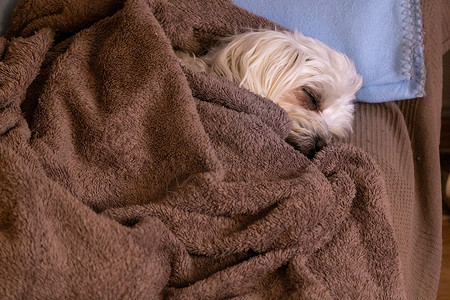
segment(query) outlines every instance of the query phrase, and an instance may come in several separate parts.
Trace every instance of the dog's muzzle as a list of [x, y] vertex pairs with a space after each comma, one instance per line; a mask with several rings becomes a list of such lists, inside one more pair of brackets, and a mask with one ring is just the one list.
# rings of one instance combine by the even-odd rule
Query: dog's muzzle
[[314, 157], [316, 153], [320, 151], [327, 146], [327, 142], [325, 138], [317, 135], [313, 136], [298, 134], [292, 131], [287, 138], [286, 141], [293, 146], [295, 150], [299, 151], [310, 159]]

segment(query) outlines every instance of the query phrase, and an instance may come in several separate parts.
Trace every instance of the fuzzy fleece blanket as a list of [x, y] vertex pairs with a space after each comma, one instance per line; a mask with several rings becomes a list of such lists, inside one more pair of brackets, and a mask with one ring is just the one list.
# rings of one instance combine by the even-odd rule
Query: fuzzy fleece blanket
[[403, 299], [405, 294], [383, 174], [368, 155], [351, 146], [337, 145], [325, 148], [311, 162], [284, 141], [291, 127], [288, 116], [280, 107], [221, 78], [182, 69], [173, 49], [200, 53], [213, 44], [217, 37], [251, 28], [272, 28], [276, 25], [235, 6], [230, 1], [170, 0], [93, 1], [89, 0], [30, 0], [20, 2], [6, 39], [0, 41], [0, 299], [274, 299]]

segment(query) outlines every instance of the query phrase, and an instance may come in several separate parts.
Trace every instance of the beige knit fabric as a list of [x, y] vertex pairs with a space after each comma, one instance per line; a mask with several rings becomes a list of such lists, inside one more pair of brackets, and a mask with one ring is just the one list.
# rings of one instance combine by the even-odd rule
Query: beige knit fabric
[[441, 0], [442, 2], [442, 30], [443, 38], [442, 36], [443, 44], [443, 54], [450, 50], [450, 0]]
[[385, 174], [394, 218], [394, 225], [401, 255], [401, 260], [408, 299], [436, 299], [441, 263], [441, 250], [442, 211], [440, 181], [439, 150], [440, 117], [442, 98], [442, 52], [441, 17], [443, 8], [441, 1], [422, 1], [426, 72], [426, 94], [424, 98], [380, 104], [359, 104], [356, 116], [356, 125], [352, 143], [372, 154]]

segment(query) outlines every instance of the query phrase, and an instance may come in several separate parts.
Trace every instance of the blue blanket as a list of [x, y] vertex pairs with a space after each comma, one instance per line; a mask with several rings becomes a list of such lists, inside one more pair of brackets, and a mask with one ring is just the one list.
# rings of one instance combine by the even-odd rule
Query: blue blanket
[[419, 0], [342, 0], [234, 0], [235, 4], [249, 11], [267, 18], [291, 30], [295, 29], [307, 35], [318, 39], [335, 49], [345, 53], [354, 61], [357, 69], [364, 79], [364, 85], [357, 95], [358, 101], [369, 102], [380, 102], [420, 97], [424, 96], [425, 73], [423, 51], [421, 14]]

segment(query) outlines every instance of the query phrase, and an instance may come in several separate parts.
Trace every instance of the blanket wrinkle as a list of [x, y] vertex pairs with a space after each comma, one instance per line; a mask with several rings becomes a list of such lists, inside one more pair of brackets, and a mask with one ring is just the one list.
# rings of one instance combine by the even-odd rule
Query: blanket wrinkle
[[[251, 250], [261, 253], [268, 252], [277, 248], [291, 247], [293, 243], [300, 247], [301, 252], [305, 253], [314, 248], [313, 244], [320, 244], [323, 239], [330, 238], [325, 231], [333, 231], [333, 228], [326, 228], [330, 226], [336, 227], [345, 217], [344, 211], [349, 210], [350, 199], [338, 199], [342, 203], [329, 202], [327, 206], [324, 206], [325, 202], [316, 201], [324, 207], [317, 207], [309, 202], [305, 204], [297, 201], [297, 195], [291, 195], [290, 197], [282, 200], [256, 215], [237, 215], [229, 217], [215, 216], [208, 212], [183, 214], [179, 209], [172, 209], [164, 205], [154, 205], [150, 204], [145, 207], [132, 207], [128, 209], [120, 209], [107, 212], [110, 216], [123, 220], [135, 219], [140, 215], [150, 215], [164, 221], [179, 238], [190, 252], [199, 255], [222, 257], [232, 254], [245, 252]], [[314, 200], [329, 197], [334, 197], [330, 194], [311, 196]], [[282, 217], [295, 220], [292, 224], [283, 222]], [[345, 187], [345, 181], [335, 185], [337, 189]], [[179, 195], [195, 195], [195, 192], [184, 192]], [[339, 213], [335, 213], [336, 207], [343, 211]], [[309, 249], [302, 249], [303, 245], [307, 245]], [[310, 215], [314, 215], [314, 218], [306, 218]], [[300, 195], [309, 193], [300, 192]], [[304, 240], [308, 242], [299, 243]]]
[[[256, 102], [242, 101], [250, 91], [240, 88], [234, 83], [219, 77], [209, 76], [209, 80], [204, 80], [208, 75], [204, 73], [193, 72], [184, 67], [184, 71], [188, 79], [194, 97], [200, 100], [204, 100], [211, 103], [215, 103], [229, 109], [248, 114], [257, 114], [262, 122], [277, 133], [278, 133], [283, 140], [287, 137], [292, 126], [289, 118], [286, 112], [269, 100], [262, 97]], [[213, 98], [205, 92], [218, 85], [223, 86], [223, 88], [219, 89]], [[261, 101], [266, 104], [264, 106], [258, 105]]]
[[159, 299], [269, 299], [404, 298], [404, 290], [383, 175], [370, 157], [355, 147], [339, 144], [325, 148], [311, 161], [284, 141], [292, 125], [286, 113], [274, 103], [213, 75], [195, 73], [182, 68], [173, 50], [201, 51], [212, 45], [217, 37], [249, 28], [276, 28], [276, 24], [238, 8], [229, 1], [148, 1], [144, 0], [112, 1], [67, 0], [50, 9], [56, 0], [23, 0], [17, 9], [9, 33], [12, 40], [0, 39], [4, 54], [0, 66], [0, 198], [0, 298]]

